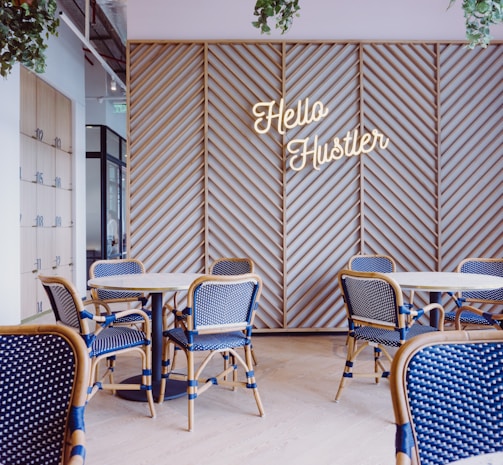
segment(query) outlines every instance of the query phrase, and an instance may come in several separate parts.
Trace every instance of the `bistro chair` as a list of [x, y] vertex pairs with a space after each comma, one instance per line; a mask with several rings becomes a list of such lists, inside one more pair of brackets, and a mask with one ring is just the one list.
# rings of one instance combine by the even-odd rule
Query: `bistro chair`
[[[492, 327], [501, 330], [503, 322], [503, 315], [501, 312], [503, 309], [503, 288], [493, 290], [465, 291], [457, 294], [449, 293], [453, 298], [456, 305], [456, 310], [444, 313], [446, 322], [454, 322], [456, 330], [473, 328], [484, 329]], [[503, 277], [503, 258], [468, 258], [460, 262], [456, 270], [458, 273], [473, 273]], [[496, 305], [496, 311], [486, 311], [481, 305]]]
[[[372, 254], [362, 254], [360, 255], [353, 255], [348, 262], [348, 269], [357, 271], [387, 273], [396, 272], [396, 265], [394, 259], [388, 255]], [[410, 291], [410, 295], [408, 305], [413, 306], [414, 295], [414, 291]]]
[[[159, 400], [163, 401], [166, 378], [187, 380], [188, 414], [188, 430], [192, 431], [194, 423], [194, 400], [214, 384], [234, 388], [243, 387], [252, 389], [260, 416], [265, 415], [255, 380], [251, 350], [251, 341], [253, 321], [262, 286], [262, 282], [259, 276], [250, 273], [236, 276], [223, 276], [205, 275], [196, 279], [191, 285], [188, 292], [186, 309], [182, 312], [186, 315], [186, 327], [179, 326], [164, 332], [163, 368]], [[202, 375], [215, 354], [226, 353], [231, 355], [236, 363], [211, 376]], [[187, 374], [176, 373], [171, 370], [169, 356], [172, 345], [183, 350], [187, 359]], [[197, 352], [206, 353], [204, 360], [196, 366], [195, 356]], [[243, 367], [246, 380], [238, 380], [238, 366]], [[244, 349], [244, 357], [238, 353], [238, 349]]]
[[[470, 457], [503, 451], [503, 405], [501, 401], [503, 397], [503, 333], [496, 331], [446, 331], [421, 335], [405, 343], [397, 352], [393, 360], [390, 384], [396, 427], [396, 465], [443, 465]], [[488, 460], [480, 463], [495, 463]]]
[[[105, 316], [86, 310], [85, 306], [98, 304], [107, 307], [106, 302], [91, 300], [82, 300], [73, 284], [65, 278], [57, 276], [38, 276], [49, 298], [57, 322], [72, 328], [79, 332], [86, 344], [88, 355], [91, 361], [91, 374], [88, 386], [88, 401], [101, 389], [114, 391], [119, 390], [145, 390], [151, 416], [155, 418], [155, 412], [152, 391], [151, 325], [147, 314], [139, 309], [132, 309], [114, 313], [107, 312]], [[141, 384], [114, 384], [113, 372], [115, 368], [116, 356], [128, 353], [140, 355], [142, 367]], [[115, 321], [120, 318], [127, 317], [134, 313], [139, 314], [142, 318], [141, 324], [144, 330], [123, 326], [114, 326]], [[103, 359], [106, 363], [106, 369], [100, 375], [100, 363]], [[109, 383], [104, 382], [108, 378]]]
[[[209, 268], [209, 274], [213, 275], [228, 276], [232, 276], [250, 273], [254, 273], [255, 267], [254, 262], [249, 258], [243, 258], [230, 257], [226, 258], [220, 258], [213, 261]], [[174, 300], [175, 304], [175, 308], [171, 308], [175, 319], [175, 326], [183, 324], [186, 316], [176, 308], [176, 300]], [[252, 356], [254, 364], [257, 365], [257, 360], [252, 346], [251, 348]], [[228, 361], [228, 354], [222, 354], [227, 364]], [[175, 356], [173, 356], [173, 367], [175, 362]], [[167, 326], [165, 322], [165, 327], [167, 330]]]
[[[102, 289], [96, 288], [91, 288], [91, 296], [94, 300], [108, 303], [107, 309], [109, 308], [116, 312], [121, 310], [114, 310], [115, 304], [125, 304], [129, 306], [125, 309], [135, 308], [140, 304], [143, 311], [151, 318], [151, 311], [144, 308], [148, 300], [148, 296], [141, 292]], [[93, 262], [89, 269], [89, 276], [90, 278], [145, 273], [145, 268], [143, 263], [137, 259], [114, 259], [110, 260], [100, 260]], [[115, 326], [122, 325], [136, 325], [144, 320], [137, 312], [117, 319], [114, 324]], [[97, 303], [97, 311], [101, 307]]]
[[392, 257], [386, 255], [372, 254], [363, 254], [359, 255], [355, 255], [350, 258], [348, 262], [348, 269], [356, 271], [387, 273], [396, 271], [396, 266]]
[[7, 465], [19, 464], [28, 465], [80, 465], [85, 463], [85, 441], [84, 412], [87, 396], [87, 385], [90, 373], [90, 363], [85, 344], [81, 337], [71, 329], [56, 325], [21, 325], [19, 326], [0, 326], [0, 367], [1, 372], [0, 391], [1, 412], [0, 417], [0, 463]]
[[[402, 291], [399, 285], [391, 278], [384, 273], [362, 272], [347, 270], [342, 270], [338, 275], [339, 286], [344, 299], [349, 329], [349, 337], [346, 362], [335, 400], [339, 400], [347, 378], [366, 377], [374, 378], [377, 384], [380, 378], [389, 377], [389, 370], [385, 369], [381, 355], [384, 354], [388, 362], [392, 362], [392, 357], [386, 347], [393, 348], [399, 347], [407, 340], [419, 334], [436, 331], [434, 327], [415, 323], [422, 315], [434, 309], [438, 309], [443, 317], [443, 307], [437, 303], [430, 304], [421, 309], [412, 309], [403, 303]], [[368, 346], [374, 347], [374, 371], [370, 373], [360, 372], [353, 372], [353, 366], [358, 356]], [[441, 319], [440, 329], [444, 328]]]
[[250, 273], [254, 273], [255, 267], [253, 260], [249, 258], [242, 258], [231, 257], [227, 258], [220, 258], [212, 262], [209, 269], [209, 273], [213, 275], [229, 276], [245, 274]]

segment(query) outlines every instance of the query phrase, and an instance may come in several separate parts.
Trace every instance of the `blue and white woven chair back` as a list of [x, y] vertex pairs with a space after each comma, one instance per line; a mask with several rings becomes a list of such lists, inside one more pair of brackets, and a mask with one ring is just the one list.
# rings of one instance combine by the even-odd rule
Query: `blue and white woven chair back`
[[395, 271], [395, 264], [392, 258], [388, 256], [382, 255], [356, 255], [351, 258], [348, 263], [348, 268], [355, 271], [372, 272], [389, 273]]
[[[458, 268], [459, 272], [464, 273], [473, 273], [496, 276], [503, 277], [503, 259], [474, 259], [467, 259], [461, 262]], [[463, 298], [478, 302], [503, 303], [503, 288], [498, 289], [482, 291], [466, 291], [462, 293]]]
[[[117, 275], [140, 274], [145, 272], [145, 269], [143, 265], [139, 260], [131, 259], [118, 259], [116, 260], [100, 260], [92, 264], [90, 268], [90, 277], [104, 277]], [[105, 300], [141, 298], [144, 294], [137, 292], [118, 291], [103, 289], [94, 289], [95, 294], [98, 299]]]
[[224, 275], [228, 276], [245, 274], [254, 272], [254, 266], [253, 261], [247, 258], [223, 258], [215, 261], [212, 265], [210, 269], [210, 274], [215, 275]]
[[391, 390], [397, 428], [396, 442], [398, 463], [417, 463], [421, 465], [442, 465], [472, 456], [503, 451], [503, 343], [503, 333], [496, 331], [448, 331], [416, 336], [401, 347], [395, 356], [391, 371]]
[[[194, 292], [193, 299], [193, 315], [194, 329], [210, 326], [231, 325], [240, 325], [244, 328], [251, 322], [259, 288], [259, 283], [254, 277], [250, 277], [234, 282], [228, 282], [211, 279], [204, 281], [198, 285]], [[242, 275], [245, 277], [251, 275]]]
[[57, 321], [81, 331], [81, 322], [79, 318], [79, 308], [77, 308], [75, 301], [70, 291], [66, 287], [61, 284], [55, 283], [49, 284], [42, 284], [48, 296]]
[[382, 322], [391, 323], [397, 326], [398, 322], [397, 304], [395, 290], [388, 282], [378, 278], [368, 278], [354, 277], [345, 275], [343, 278], [343, 287], [348, 310], [351, 318], [363, 318], [372, 322]]
[[0, 369], [2, 376], [0, 395], [2, 410], [0, 417], [0, 464], [53, 465], [84, 464], [85, 455], [84, 410], [87, 394], [86, 389], [90, 370], [89, 361], [84, 342], [78, 334], [69, 328], [53, 325], [27, 325], [23, 326], [0, 327]]

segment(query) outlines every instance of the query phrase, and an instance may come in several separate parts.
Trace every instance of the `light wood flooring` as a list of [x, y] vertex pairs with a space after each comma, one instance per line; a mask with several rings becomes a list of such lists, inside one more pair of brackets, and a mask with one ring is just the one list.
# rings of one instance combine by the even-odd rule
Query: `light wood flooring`
[[[271, 335], [255, 334], [253, 346], [258, 359], [255, 373], [266, 415], [260, 418], [251, 390], [231, 391], [216, 385], [195, 400], [195, 427], [193, 432], [187, 432], [187, 402], [185, 397], [156, 404], [157, 414], [155, 420], [149, 417], [147, 404], [125, 400], [101, 391], [91, 400], [86, 409], [87, 465], [155, 465], [166, 464], [195, 465], [219, 465], [232, 464], [255, 465], [273, 464], [282, 465], [393, 465], [395, 428], [388, 381], [384, 380], [377, 384], [371, 379], [350, 380], [339, 403], [334, 403], [334, 398], [343, 368], [346, 354], [345, 335], [320, 334], [284, 335]], [[117, 379], [125, 378], [137, 372], [133, 359], [124, 359], [117, 370]], [[367, 349], [361, 359], [371, 364], [372, 351]], [[183, 367], [184, 356], [180, 355], [179, 360]]]

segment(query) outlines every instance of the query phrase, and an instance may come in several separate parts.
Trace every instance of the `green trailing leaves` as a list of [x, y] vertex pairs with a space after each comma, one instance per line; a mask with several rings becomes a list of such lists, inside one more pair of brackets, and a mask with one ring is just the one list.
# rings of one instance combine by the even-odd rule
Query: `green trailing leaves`
[[[492, 38], [490, 34], [490, 26], [503, 22], [503, 0], [462, 0], [462, 8], [464, 12], [466, 31], [466, 37], [469, 43], [468, 47], [473, 48], [477, 46], [484, 48], [489, 44]], [[456, 0], [450, 0], [449, 8], [454, 4]]]
[[257, 20], [251, 23], [253, 26], [261, 30], [261, 33], [270, 34], [271, 29], [268, 23], [269, 19], [275, 19], [276, 23], [276, 28], [281, 30], [281, 33], [285, 33], [292, 25], [294, 17], [299, 16], [298, 12], [300, 9], [299, 0], [257, 0], [254, 10], [254, 15], [257, 16]]
[[0, 76], [7, 77], [16, 61], [42, 74], [46, 68], [46, 58], [45, 53], [50, 35], [56, 35], [60, 20], [57, 16], [57, 5], [56, 0], [8, 1], [1, 0], [0, 7]]
[[[491, 41], [490, 26], [503, 22], [503, 0], [462, 0], [462, 8], [464, 12], [466, 27], [466, 36], [469, 42], [468, 46], [471, 48], [478, 46], [485, 48]], [[276, 22], [276, 28], [281, 30], [283, 34], [291, 27], [294, 18], [299, 16], [299, 0], [257, 0], [254, 9], [254, 14], [258, 19], [251, 24], [262, 32], [268, 34], [272, 31], [269, 25], [269, 20]], [[457, 1], [455, 0], [450, 0], [449, 8]]]

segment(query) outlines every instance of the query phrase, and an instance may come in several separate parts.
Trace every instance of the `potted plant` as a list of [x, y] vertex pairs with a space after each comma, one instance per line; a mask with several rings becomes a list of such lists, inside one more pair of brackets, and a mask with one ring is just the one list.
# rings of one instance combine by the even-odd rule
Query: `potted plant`
[[7, 77], [16, 61], [42, 74], [46, 68], [46, 59], [45, 52], [47, 48], [47, 41], [50, 35], [57, 35], [57, 29], [60, 20], [57, 14], [57, 5], [56, 0], [14, 0], [1, 2], [0, 11], [0, 75]]
[[[468, 40], [468, 47], [473, 48], [478, 45], [484, 48], [489, 44], [491, 39], [490, 32], [490, 26], [499, 23], [503, 21], [503, 0], [462, 0], [462, 8], [464, 12], [466, 28], [466, 37]], [[298, 11], [300, 11], [299, 0], [257, 0], [254, 9], [254, 15], [258, 17], [257, 21], [252, 22], [253, 26], [260, 29], [262, 33], [270, 33], [271, 28], [268, 24], [268, 19], [276, 19], [276, 28], [281, 30], [283, 34], [291, 27], [294, 17], [299, 15]], [[449, 8], [457, 1], [455, 0], [450, 0]]]

